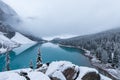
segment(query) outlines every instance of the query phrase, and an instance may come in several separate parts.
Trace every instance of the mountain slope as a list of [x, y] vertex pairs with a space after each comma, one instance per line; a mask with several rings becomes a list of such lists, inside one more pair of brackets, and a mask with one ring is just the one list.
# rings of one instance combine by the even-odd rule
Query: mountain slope
[[9, 6], [2, 1], [0, 0], [0, 30], [1, 32], [5, 32], [7, 34], [5, 36], [9, 37], [7, 38], [12, 38], [15, 34], [15, 32], [18, 32], [27, 37], [33, 41], [41, 42], [44, 40], [40, 38], [39, 38], [34, 35], [31, 34], [26, 31], [27, 32], [23, 32], [17, 28], [19, 27], [20, 28], [21, 23], [22, 25], [22, 20], [21, 20], [19, 15]]
[[0, 34], [0, 54], [6, 52], [9, 47], [9, 50], [13, 50], [12, 49], [19, 46], [19, 43], [14, 42], [10, 40], [10, 39], [6, 37], [1, 33]]
[[31, 43], [35, 43], [35, 42], [27, 38], [23, 35], [18, 32], [16, 32], [16, 28], [15, 28], [17, 23], [18, 26], [21, 20], [20, 19], [20, 18], [14, 10], [6, 4], [0, 0], [0, 53], [5, 53], [9, 47], [9, 51], [10, 50], [12, 49], [20, 46], [20, 44]]
[[5, 23], [13, 26], [14, 25], [19, 23], [20, 21], [20, 19], [16, 12], [9, 6], [2, 1], [0, 0], [0, 21], [5, 22]]
[[[51, 42], [57, 42], [64, 45], [69, 45], [78, 47], [86, 49], [92, 52], [93, 54], [98, 53], [99, 49], [101, 49], [99, 56], [97, 55], [95, 55], [99, 58], [100, 56], [102, 59], [102, 53], [105, 53], [102, 51], [106, 51], [107, 53], [106, 59], [107, 57], [108, 59], [108, 63], [110, 59], [110, 63], [111, 62], [111, 58], [113, 60], [112, 58], [116, 56], [119, 56], [120, 54], [119, 50], [120, 46], [120, 28], [115, 29], [111, 30], [110, 30], [95, 34], [88, 35], [76, 37], [67, 39], [62, 39], [56, 40], [56, 39]], [[111, 54], [114, 53], [114, 55]]]
[[16, 32], [14, 37], [12, 38], [11, 39], [11, 40], [21, 44], [25, 44], [34, 43], [36, 43], [23, 35], [17, 32]]
[[107, 72], [109, 73], [107, 74], [111, 74], [115, 77], [119, 79], [120, 79], [119, 75], [120, 71], [120, 28], [116, 28], [118, 29], [113, 29], [99, 33], [89, 35], [74, 37], [75, 38], [63, 39], [55, 40], [51, 41], [54, 42], [64, 45], [71, 46], [81, 49], [86, 49], [90, 51], [90, 52], [91, 53], [86, 55], [89, 56], [93, 58], [91, 61], [92, 61], [93, 65], [94, 65], [106, 71]]

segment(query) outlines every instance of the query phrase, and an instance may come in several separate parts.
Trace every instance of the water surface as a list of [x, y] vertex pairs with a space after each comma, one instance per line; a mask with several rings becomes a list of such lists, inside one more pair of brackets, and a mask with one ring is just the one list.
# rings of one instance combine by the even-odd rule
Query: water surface
[[[19, 50], [19, 53], [21, 48], [18, 49], [18, 51], [16, 51], [14, 50], [10, 52], [10, 58], [11, 56], [10, 60], [11, 58], [10, 62], [10, 66], [12, 70], [15, 69], [24, 68], [28, 68], [29, 66], [29, 64], [32, 59], [34, 66], [35, 67], [37, 55], [38, 48], [39, 48], [40, 46], [41, 52], [43, 63], [54, 61], [59, 61], [61, 60], [70, 61], [75, 64], [81, 66], [89, 66], [89, 67], [91, 66], [89, 61], [88, 58], [87, 58], [81, 54], [84, 54], [82, 50], [75, 49], [73, 48], [59, 47], [58, 45], [50, 43], [45, 43], [43, 44], [37, 44], [27, 49], [18, 54], [18, 52]], [[0, 70], [1, 72], [4, 68], [5, 64], [5, 55], [3, 54], [1, 55], [0, 56]]]

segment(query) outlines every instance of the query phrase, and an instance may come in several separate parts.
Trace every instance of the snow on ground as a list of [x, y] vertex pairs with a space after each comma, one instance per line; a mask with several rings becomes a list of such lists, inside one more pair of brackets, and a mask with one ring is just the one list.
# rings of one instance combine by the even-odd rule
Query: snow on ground
[[[86, 51], [85, 55], [89, 57], [91, 57], [91, 61], [92, 65], [94, 65], [96, 67], [100, 68], [102, 70], [108, 72], [105, 74], [108, 74], [117, 79], [118, 80], [120, 80], [120, 69], [116, 69], [110, 66], [112, 65], [108, 63], [107, 64], [101, 63], [101, 61], [97, 59], [94, 55], [90, 54], [90, 51], [83, 49]], [[113, 57], [113, 54], [112, 55]]]
[[[0, 72], [0, 80], [26, 80], [25, 76], [21, 76], [20, 73], [21, 72], [25, 72], [27, 73], [27, 77], [31, 79], [29, 80], [52, 80], [49, 78], [52, 74], [52, 77], [57, 77], [59, 79], [63, 80], [67, 80], [62, 72], [63, 71], [66, 69], [70, 68], [71, 67], [75, 67], [75, 70], [79, 70], [80, 72], [79, 76], [74, 80], [83, 80], [81, 79], [86, 73], [90, 72], [94, 72], [98, 73], [99, 72], [95, 69], [86, 67], [79, 67], [71, 63], [72, 62], [60, 61], [59, 62], [55, 61], [57, 62], [53, 62], [47, 67], [49, 68], [47, 68], [45, 73], [39, 71], [41, 70], [38, 69], [34, 70], [27, 68], [29, 69], [21, 69], [12, 71], [4, 72]], [[110, 79], [100, 74], [101, 78], [101, 80], [113, 80], [111, 79]]]
[[23, 76], [21, 76], [19, 75], [20, 71], [23, 71], [28, 73], [28, 77], [32, 80], [50, 80], [49, 77], [44, 74], [40, 72], [33, 72], [35, 71], [31, 72], [31, 69], [19, 69], [21, 70], [17, 70], [6, 72], [4, 72], [0, 73], [0, 80], [25, 80], [27, 79]]
[[81, 74], [80, 74], [76, 80], [81, 80], [81, 79], [85, 74], [89, 72], [93, 72], [93, 71], [97, 73], [99, 72], [95, 69], [86, 67], [80, 67], [79, 69]]
[[[3, 33], [0, 33], [0, 44], [8, 46], [9, 48], [14, 49], [13, 51], [14, 51], [19, 54], [22, 52], [27, 49], [34, 45], [37, 43], [27, 38], [27, 37], [26, 37], [21, 34], [20, 33], [16, 32], [15, 36], [12, 39], [10, 39], [4, 36]], [[2, 48], [0, 48], [0, 53], [5, 53], [7, 51], [7, 48], [4, 48], [2, 47]], [[21, 47], [20, 44], [22, 44]], [[19, 47], [19, 48], [16, 48], [16, 47]], [[20, 46], [20, 47], [19, 46]], [[14, 48], [15, 48], [15, 49]]]
[[40, 72], [30, 72], [28, 75], [28, 77], [32, 80], [50, 80], [50, 78], [46, 75]]
[[2, 34], [0, 34], [0, 44], [5, 46], [6, 46], [6, 48], [3, 48], [3, 46], [0, 48], [0, 53], [3, 53], [7, 51], [7, 47], [8, 47], [11, 49], [19, 46], [19, 44], [15, 42], [12, 41], [6, 37]]
[[68, 68], [72, 66], [73, 66], [75, 65], [70, 62], [62, 61], [57, 62], [56, 60], [56, 62], [52, 62], [49, 66], [48, 71], [47, 69], [46, 75], [49, 75], [55, 72], [55, 71], [59, 71], [57, 70], [63, 71]]
[[0, 43], [6, 45], [8, 45], [10, 47], [14, 47], [17, 43], [14, 42], [9, 39], [2, 34], [0, 34]]
[[21, 34], [17, 32], [16, 33], [15, 35], [11, 40], [21, 44], [26, 44], [35, 43], [37, 43], [29, 39]]
[[4, 53], [8, 50], [5, 48], [0, 48], [0, 54], [3, 53]]

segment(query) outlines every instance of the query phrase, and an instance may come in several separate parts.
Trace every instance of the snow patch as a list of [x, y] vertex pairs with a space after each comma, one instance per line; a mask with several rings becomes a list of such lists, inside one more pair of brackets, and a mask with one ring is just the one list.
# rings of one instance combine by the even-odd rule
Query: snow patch
[[26, 44], [35, 43], [37, 43], [29, 39], [21, 34], [17, 32], [16, 33], [15, 35], [11, 40], [21, 44]]

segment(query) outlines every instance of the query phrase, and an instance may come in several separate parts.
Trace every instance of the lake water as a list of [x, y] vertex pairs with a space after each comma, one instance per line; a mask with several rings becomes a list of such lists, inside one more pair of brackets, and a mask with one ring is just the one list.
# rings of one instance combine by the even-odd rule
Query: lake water
[[[42, 44], [37, 44], [24, 50], [23, 52], [22, 49], [23, 48], [26, 46], [27, 46], [29, 45], [24, 45], [22, 48], [18, 48], [18, 51], [15, 50], [10, 52], [10, 66], [12, 70], [22, 68], [28, 68], [29, 66], [30, 61], [32, 60], [35, 67], [36, 61], [38, 48], [40, 47], [41, 51], [41, 52], [43, 63], [54, 61], [59, 61], [61, 60], [70, 61], [74, 64], [81, 66], [87, 66], [91, 67], [89, 60], [89, 59], [82, 55], [83, 54], [84, 54], [82, 50], [75, 49], [73, 48], [59, 47], [58, 45], [50, 43], [46, 43]], [[0, 57], [0, 70], [1, 72], [4, 68], [5, 64], [5, 54], [1, 54]], [[20, 50], [21, 49], [21, 52]]]

